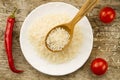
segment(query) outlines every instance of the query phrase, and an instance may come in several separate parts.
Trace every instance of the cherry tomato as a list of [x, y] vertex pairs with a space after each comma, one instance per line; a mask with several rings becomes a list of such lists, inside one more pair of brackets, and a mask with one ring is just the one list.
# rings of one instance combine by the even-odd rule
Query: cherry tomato
[[94, 74], [98, 75], [102, 75], [103, 74], [107, 71], [108, 65], [106, 61], [104, 59], [100, 58], [97, 58], [93, 60], [91, 64], [91, 70]]
[[115, 11], [110, 7], [104, 7], [104, 8], [100, 10], [99, 16], [101, 21], [105, 23], [109, 23], [113, 21], [116, 15]]

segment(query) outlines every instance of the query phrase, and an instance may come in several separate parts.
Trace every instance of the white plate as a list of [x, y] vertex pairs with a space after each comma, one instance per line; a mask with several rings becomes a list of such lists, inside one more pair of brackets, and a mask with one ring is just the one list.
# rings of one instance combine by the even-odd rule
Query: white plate
[[71, 16], [74, 17], [75, 15], [79, 10], [73, 6], [69, 4], [61, 2], [49, 2], [51, 3], [47, 3], [40, 6], [33, 10], [26, 18], [22, 26], [20, 33], [20, 43], [22, 51], [26, 59], [34, 68], [43, 73], [50, 75], [59, 76], [68, 74], [73, 72], [80, 68], [87, 60], [89, 57], [92, 49], [93, 41], [93, 35], [91, 26], [87, 18], [85, 17], [84, 17], [79, 21], [78, 25], [80, 25], [82, 33], [84, 37], [83, 42], [80, 49], [81, 49], [78, 56], [72, 60], [66, 63], [56, 65], [54, 64], [50, 64], [41, 59], [36, 53], [37, 53], [33, 48], [32, 46], [27, 39], [25, 35], [27, 30], [30, 25], [29, 23], [30, 23], [36, 19], [40, 18], [40, 17], [48, 14], [59, 13], [67, 13]]

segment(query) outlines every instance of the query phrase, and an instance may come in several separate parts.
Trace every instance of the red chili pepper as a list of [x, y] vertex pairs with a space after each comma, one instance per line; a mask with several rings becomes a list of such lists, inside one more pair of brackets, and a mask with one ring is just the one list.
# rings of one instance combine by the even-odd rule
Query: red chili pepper
[[12, 54], [12, 34], [15, 21], [15, 16], [14, 15], [17, 9], [16, 7], [14, 11], [12, 14], [12, 15], [9, 16], [7, 20], [7, 23], [5, 33], [5, 47], [8, 60], [9, 66], [12, 71], [16, 73], [20, 73], [24, 71], [20, 70], [17, 70], [14, 65], [14, 62]]

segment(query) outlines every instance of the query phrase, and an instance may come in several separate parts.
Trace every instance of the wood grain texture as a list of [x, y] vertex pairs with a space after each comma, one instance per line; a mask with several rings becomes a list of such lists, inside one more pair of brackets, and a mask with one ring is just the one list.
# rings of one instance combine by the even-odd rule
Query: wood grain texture
[[[33, 9], [42, 4], [45, 3], [53, 1], [61, 1], [72, 4], [78, 8], [80, 8], [82, 4], [83, 4], [85, 0], [0, 0], [0, 80], [120, 80], [120, 0], [100, 0], [99, 4], [88, 14], [87, 15], [88, 18], [93, 28], [94, 36], [94, 43], [92, 52], [90, 57], [84, 66], [75, 72], [71, 74], [65, 76], [57, 77], [49, 76], [42, 73], [34, 69], [25, 59], [21, 51], [20, 46], [19, 39], [20, 29], [24, 20], [26, 17]], [[9, 67], [8, 66], [7, 59], [4, 47], [4, 34], [6, 22], [6, 19], [13, 10], [14, 6], [18, 8], [18, 11], [16, 15], [16, 21], [15, 26], [13, 32], [13, 54], [15, 62], [17, 69], [23, 69], [25, 72], [21, 74], [16, 74], [10, 71]], [[93, 59], [97, 57], [100, 57], [105, 59], [108, 61], [109, 67], [109, 68], [106, 74], [102, 76], [98, 77], [91, 73], [90, 68], [90, 64]], [[109, 6], [116, 10], [116, 18], [113, 22], [109, 24], [105, 24], [100, 21], [98, 15], [99, 12], [102, 7], [104, 7], [105, 6]]]

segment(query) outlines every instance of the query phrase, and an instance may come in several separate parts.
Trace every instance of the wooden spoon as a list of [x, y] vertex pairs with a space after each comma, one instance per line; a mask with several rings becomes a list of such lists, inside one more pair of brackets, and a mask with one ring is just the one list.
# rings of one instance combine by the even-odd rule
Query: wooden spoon
[[[59, 25], [51, 29], [48, 33], [45, 39], [45, 44], [48, 49], [53, 52], [58, 52], [63, 50], [71, 41], [72, 40], [74, 28], [76, 23], [84, 16], [93, 8], [98, 1], [99, 0], [87, 0], [83, 5], [80, 10], [72, 20], [68, 23]], [[62, 28], [66, 30], [70, 35], [70, 38], [68, 39], [70, 39], [67, 44], [67, 45], [66, 44], [62, 50], [53, 50], [48, 47], [47, 40], [48, 37], [51, 32], [52, 31], [56, 29], [57, 28]]]

